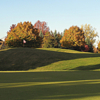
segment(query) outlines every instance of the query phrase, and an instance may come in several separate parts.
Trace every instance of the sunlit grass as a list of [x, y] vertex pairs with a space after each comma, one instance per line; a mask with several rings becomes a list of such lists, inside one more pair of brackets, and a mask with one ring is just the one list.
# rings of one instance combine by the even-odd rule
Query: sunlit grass
[[6, 72], [0, 73], [0, 100], [90, 100], [88, 99], [93, 100], [100, 99], [100, 72], [96, 71], [52, 71], [43, 72]]
[[[90, 100], [100, 100], [100, 71], [99, 73], [100, 67], [100, 54], [97, 54], [85, 52], [81, 52], [73, 50], [56, 48], [40, 48], [36, 49], [30, 48], [10, 48], [8, 49], [0, 50], [0, 78], [0, 100]], [[86, 71], [81, 71], [84, 70]]]
[[73, 70], [100, 70], [99, 65], [100, 67], [100, 54], [98, 54], [86, 52], [77, 51], [68, 49], [54, 48], [39, 48], [35, 49], [31, 48], [10, 48], [8, 49], [0, 50], [0, 57], [1, 55], [0, 62], [0, 70], [3, 71], [21, 71], [21, 70], [24, 71], [56, 71]]
[[21, 87], [33, 86], [44, 85], [55, 85], [64, 86], [77, 85], [90, 84], [100, 84], [100, 79], [94, 79], [92, 80], [83, 80], [69, 81], [64, 81], [50, 82], [27, 82], [13, 83], [0, 83], [0, 88], [8, 88]]
[[[91, 58], [82, 58], [71, 60], [65, 60], [56, 62], [49, 65], [44, 66], [42, 67], [38, 67], [35, 69], [33, 69], [38, 71], [41, 70], [49, 70], [47, 71], [52, 70], [59, 70], [57, 71], [64, 70], [69, 70], [73, 69], [74, 70], [73, 68], [78, 68], [76, 67], [83, 66], [93, 65], [96, 66], [94, 65], [100, 64], [100, 57], [96, 58], [98, 57], [95, 57]], [[93, 69], [96, 70], [100, 70], [100, 69]], [[91, 69], [90, 68], [90, 70], [91, 70]]]

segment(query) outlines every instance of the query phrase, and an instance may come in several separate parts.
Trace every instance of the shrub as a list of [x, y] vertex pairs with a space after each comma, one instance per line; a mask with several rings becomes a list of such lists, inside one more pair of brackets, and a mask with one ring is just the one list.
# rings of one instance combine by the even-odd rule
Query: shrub
[[89, 51], [89, 47], [90, 46], [86, 45], [84, 46], [84, 50], [81, 51], [88, 52]]

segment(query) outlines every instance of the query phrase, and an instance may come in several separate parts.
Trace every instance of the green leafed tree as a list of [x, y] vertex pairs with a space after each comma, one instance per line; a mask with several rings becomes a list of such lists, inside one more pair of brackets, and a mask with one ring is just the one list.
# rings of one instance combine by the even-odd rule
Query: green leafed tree
[[54, 37], [57, 38], [57, 30], [55, 30], [54, 33]]
[[44, 37], [43, 33], [41, 32], [43, 31], [40, 31], [39, 35], [42, 39]]
[[53, 33], [52, 30], [50, 34], [54, 37], [57, 42], [57, 46], [55, 47], [59, 48], [61, 46], [60, 41], [62, 37], [62, 36], [63, 35], [58, 32], [57, 31], [56, 29]]
[[57, 46], [57, 42], [54, 36], [53, 36], [48, 32], [46, 33], [45, 34], [43, 40], [43, 42], [42, 47], [45, 48], [52, 48], [56, 46]]
[[93, 47], [92, 43], [91, 43], [89, 38], [85, 38], [87, 39], [85, 41], [89, 48], [89, 51], [92, 52], [93, 52]]

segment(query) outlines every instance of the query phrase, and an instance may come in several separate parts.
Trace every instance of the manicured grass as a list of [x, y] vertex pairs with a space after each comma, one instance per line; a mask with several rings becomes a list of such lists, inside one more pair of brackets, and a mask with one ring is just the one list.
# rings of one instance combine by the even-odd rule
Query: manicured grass
[[50, 71], [72, 70], [100, 70], [100, 54], [91, 53], [87, 52], [81, 52], [73, 50], [66, 49], [54, 48], [40, 48], [36, 49], [30, 48], [13, 48], [15, 49], [10, 49], [0, 50], [0, 69], [1, 71], [8, 70], [25, 70], [42, 71]]
[[0, 72], [0, 100], [100, 100], [100, 72], [98, 71], [54, 71], [50, 71], [46, 72], [46, 71], [44, 72]]
[[0, 50], [0, 100], [100, 100], [100, 71], [99, 73], [100, 67], [100, 54], [97, 54], [85, 52], [81, 52], [73, 50], [56, 48], [41, 48], [37, 49], [29, 48], [12, 48], [14, 49], [10, 49]]

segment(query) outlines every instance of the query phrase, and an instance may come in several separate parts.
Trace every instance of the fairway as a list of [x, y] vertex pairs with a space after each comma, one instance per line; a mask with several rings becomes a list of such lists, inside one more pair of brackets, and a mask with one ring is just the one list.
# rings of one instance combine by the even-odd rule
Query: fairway
[[0, 100], [90, 100], [100, 100], [100, 72], [98, 71], [55, 71], [57, 72], [51, 71], [47, 71], [49, 72], [0, 72]]
[[0, 0], [0, 19], [1, 17], [0, 24], [0, 100], [100, 100], [100, 24], [99, 26], [100, 18], [100, 0]]
[[77, 51], [68, 49], [54, 48], [35, 48], [37, 49], [31, 48], [7, 48], [9, 49], [4, 49], [0, 50], [0, 57], [1, 55], [0, 62], [0, 100], [100, 100], [100, 54], [98, 54], [86, 52]]

